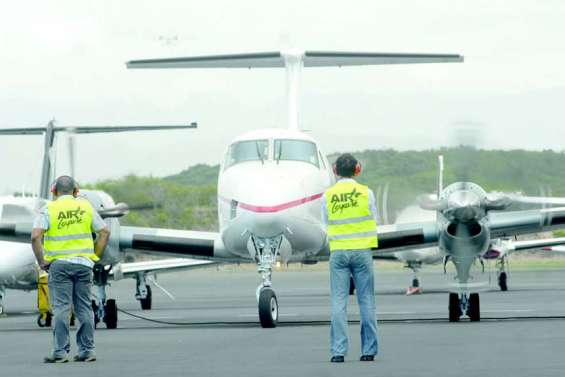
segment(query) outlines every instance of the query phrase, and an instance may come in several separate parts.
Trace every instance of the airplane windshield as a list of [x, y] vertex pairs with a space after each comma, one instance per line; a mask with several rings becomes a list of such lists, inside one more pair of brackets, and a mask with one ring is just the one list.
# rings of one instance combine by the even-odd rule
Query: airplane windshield
[[268, 150], [269, 145], [268, 140], [252, 140], [250, 141], [243, 141], [235, 143], [230, 146], [226, 157], [225, 166], [226, 168], [239, 163], [249, 161], [259, 161], [264, 162], [268, 157]]
[[315, 144], [311, 142], [302, 140], [293, 140], [290, 139], [286, 140], [275, 140], [275, 148], [274, 157], [276, 161], [286, 160], [307, 162], [319, 167], [319, 162], [317, 149]]

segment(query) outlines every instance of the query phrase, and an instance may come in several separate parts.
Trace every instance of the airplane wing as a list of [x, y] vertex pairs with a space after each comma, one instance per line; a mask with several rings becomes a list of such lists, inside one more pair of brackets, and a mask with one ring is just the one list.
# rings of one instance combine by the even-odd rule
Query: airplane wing
[[548, 246], [543, 248], [544, 251], [549, 251], [565, 254], [565, 246]]
[[565, 227], [565, 207], [557, 207], [555, 208], [549, 208], [534, 210], [522, 211], [494, 212], [490, 212], [488, 217], [491, 233], [491, 238], [502, 238], [516, 235], [534, 233], [557, 229]]
[[124, 278], [131, 278], [136, 276], [140, 272], [146, 273], [169, 272], [207, 267], [217, 264], [211, 261], [195, 260], [183, 258], [168, 258], [170, 259], [165, 259], [137, 262], [120, 263], [114, 266], [110, 272], [113, 276], [115, 280], [120, 280]]
[[219, 233], [215, 232], [211, 232], [140, 227], [126, 226], [120, 227], [120, 249], [130, 249], [154, 255], [164, 255], [205, 260], [212, 260], [225, 262], [238, 261], [242, 261], [241, 257], [236, 259], [233, 255], [226, 253], [224, 246]]
[[497, 252], [496, 256], [499, 257], [515, 252], [533, 250], [542, 248], [547, 251], [560, 251], [561, 247], [565, 252], [565, 246], [558, 246], [561, 245], [565, 245], [565, 237], [560, 238], [556, 238], [538, 239], [517, 241], [515, 240], [497, 240], [492, 244], [491, 251]]
[[[226, 251], [219, 233], [211, 232], [165, 229], [127, 226], [120, 226], [120, 249], [128, 249], [140, 251], [148, 254], [165, 256], [180, 257], [227, 262], [241, 262], [246, 260], [237, 257]], [[417, 248], [433, 246], [437, 245], [438, 239], [438, 230], [436, 221], [428, 222], [384, 225], [378, 228], [379, 246], [375, 251], [376, 255]], [[0, 220], [0, 240], [20, 242], [29, 242], [32, 227], [32, 223], [15, 222], [7, 223]], [[320, 259], [326, 259], [330, 252], [326, 250]]]
[[[271, 52], [215, 55], [157, 59], [132, 60], [126, 63], [127, 68], [134, 69], [194, 68], [270, 68], [285, 67], [285, 53], [279, 51]], [[407, 53], [363, 52], [338, 52], [316, 51], [301, 51], [304, 67], [355, 66], [366, 65], [405, 64], [430, 63], [463, 62], [463, 56], [455, 54], [429, 54]]]
[[395, 224], [379, 226], [377, 230], [379, 245], [375, 250], [376, 254], [396, 252], [397, 251], [433, 246], [437, 245], [438, 239], [438, 225], [434, 220], [429, 222]]

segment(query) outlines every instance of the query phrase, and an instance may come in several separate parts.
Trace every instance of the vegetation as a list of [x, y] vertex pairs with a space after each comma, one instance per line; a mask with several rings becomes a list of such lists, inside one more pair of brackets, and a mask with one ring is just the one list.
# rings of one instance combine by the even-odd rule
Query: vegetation
[[[384, 185], [389, 184], [388, 206], [392, 217], [405, 206], [413, 203], [416, 196], [423, 193], [431, 193], [437, 191], [437, 154], [445, 155], [445, 185], [460, 180], [469, 180], [478, 184], [488, 191], [519, 191], [532, 195], [540, 195], [541, 191], [555, 196], [565, 196], [565, 153], [549, 151], [538, 152], [519, 150], [504, 151], [498, 150], [476, 150], [466, 147], [419, 151], [370, 150], [353, 153], [363, 164], [363, 173], [359, 180], [368, 185], [381, 197]], [[200, 164], [188, 168], [178, 174], [162, 178], [129, 176], [120, 179], [99, 182], [91, 186], [109, 193], [118, 202], [126, 202], [133, 209], [122, 223], [132, 225], [166, 227], [184, 229], [217, 230], [216, 186], [219, 167]], [[334, 161], [338, 154], [329, 156]]]

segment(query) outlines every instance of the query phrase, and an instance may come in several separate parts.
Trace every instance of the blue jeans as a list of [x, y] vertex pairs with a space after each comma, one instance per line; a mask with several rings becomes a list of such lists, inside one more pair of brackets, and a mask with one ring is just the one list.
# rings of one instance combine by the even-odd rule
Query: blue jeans
[[346, 356], [348, 349], [348, 334], [347, 305], [349, 296], [350, 276], [353, 278], [357, 294], [357, 298], [360, 310], [362, 355], [377, 355], [378, 347], [376, 316], [374, 288], [374, 276], [372, 254], [370, 250], [348, 250], [331, 252], [330, 262], [331, 306], [331, 327], [330, 332], [332, 356]]
[[79, 355], [83, 356], [94, 352], [94, 318], [91, 301], [92, 269], [86, 266], [62, 261], [54, 261], [49, 267], [48, 283], [50, 299], [53, 315], [53, 356], [62, 357], [69, 353], [70, 349], [69, 328], [71, 304], [74, 308], [76, 317], [79, 322], [76, 339]]

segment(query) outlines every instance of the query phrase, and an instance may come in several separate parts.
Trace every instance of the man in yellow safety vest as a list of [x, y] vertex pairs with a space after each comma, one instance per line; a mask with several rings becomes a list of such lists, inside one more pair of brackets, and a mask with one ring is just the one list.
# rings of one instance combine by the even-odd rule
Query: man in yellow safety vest
[[[73, 360], [90, 362], [96, 360], [94, 348], [94, 316], [91, 304], [92, 269], [95, 262], [100, 259], [108, 242], [110, 233], [105, 223], [87, 200], [77, 198], [79, 188], [73, 178], [68, 176], [60, 176], [54, 183], [51, 190], [55, 200], [47, 204], [35, 219], [32, 231], [32, 247], [40, 268], [49, 272], [48, 283], [51, 306], [53, 311], [53, 352], [43, 360], [47, 363], [63, 363], [69, 361], [68, 354], [70, 350], [69, 323], [71, 304], [73, 305], [79, 324], [76, 337], [78, 353]], [[98, 233], [95, 243], [93, 239], [93, 233]]]
[[374, 194], [369, 188], [356, 182], [353, 178], [361, 173], [361, 164], [350, 154], [342, 154], [334, 165], [334, 172], [339, 178], [338, 182], [326, 191], [322, 200], [322, 219], [326, 225], [330, 251], [331, 316], [331, 362], [343, 362], [348, 350], [347, 307], [351, 276], [355, 285], [361, 318], [361, 334], [362, 352], [361, 361], [373, 361], [378, 351], [378, 346], [374, 290], [374, 279], [372, 250], [378, 246], [376, 218], [376, 208]]

